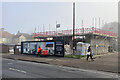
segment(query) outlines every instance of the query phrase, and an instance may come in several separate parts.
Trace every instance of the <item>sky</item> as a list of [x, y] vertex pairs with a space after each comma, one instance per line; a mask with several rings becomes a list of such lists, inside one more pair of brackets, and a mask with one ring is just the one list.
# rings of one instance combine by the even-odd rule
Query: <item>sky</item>
[[[18, 29], [20, 32], [29, 33], [33, 33], [36, 26], [36, 32], [42, 32], [43, 30], [43, 24], [44, 26], [45, 31], [52, 30], [56, 30], [56, 22], [61, 24], [60, 29], [63, 30], [68, 29], [72, 29], [72, 18], [73, 20], [72, 11], [72, 2], [9, 2], [5, 1], [7, 2], [2, 2], [2, 27], [4, 27], [6, 31], [7, 31], [13, 34], [17, 33]], [[96, 16], [97, 22], [97, 28], [98, 26], [98, 20], [100, 16], [101, 22], [101, 28], [102, 26], [102, 20], [107, 23], [111, 22], [118, 21], [118, 3], [116, 2], [76, 2], [76, 28], [81, 28], [82, 22], [83, 19], [83, 24], [85, 28], [93, 26], [92, 21], [93, 16], [95, 18]], [[50, 27], [49, 29], [49, 25], [50, 23]], [[0, 5], [1, 7], [1, 3]], [[1, 12], [0, 14], [1, 16]]]

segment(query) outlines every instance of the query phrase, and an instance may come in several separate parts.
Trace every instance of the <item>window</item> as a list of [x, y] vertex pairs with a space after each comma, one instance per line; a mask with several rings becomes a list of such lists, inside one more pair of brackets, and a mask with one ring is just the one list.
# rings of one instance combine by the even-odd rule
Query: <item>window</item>
[[2, 38], [2, 41], [5, 42], [8, 40], [6, 38]]

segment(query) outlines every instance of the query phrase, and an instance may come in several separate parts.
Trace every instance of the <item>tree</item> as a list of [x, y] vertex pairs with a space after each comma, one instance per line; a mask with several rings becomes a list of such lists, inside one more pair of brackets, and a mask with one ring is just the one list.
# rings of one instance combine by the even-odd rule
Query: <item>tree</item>
[[104, 30], [112, 32], [118, 34], [118, 22], [109, 22], [111, 23], [107, 23], [101, 28]]

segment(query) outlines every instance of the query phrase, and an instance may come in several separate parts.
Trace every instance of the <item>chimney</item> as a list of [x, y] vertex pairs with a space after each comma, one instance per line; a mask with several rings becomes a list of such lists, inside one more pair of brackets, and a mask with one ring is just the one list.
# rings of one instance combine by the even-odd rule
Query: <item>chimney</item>
[[1, 28], [2, 33], [4, 30], [4, 28]]
[[18, 31], [17, 34], [20, 34], [20, 31]]

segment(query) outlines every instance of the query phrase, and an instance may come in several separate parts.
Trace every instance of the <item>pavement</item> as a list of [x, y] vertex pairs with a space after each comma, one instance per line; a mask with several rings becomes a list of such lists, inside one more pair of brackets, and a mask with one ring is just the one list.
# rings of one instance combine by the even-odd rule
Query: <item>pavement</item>
[[65, 67], [56, 65], [48, 64], [37, 63], [25, 61], [16, 60], [8, 59], [3, 58], [3, 63], [2, 68], [3, 66], [2, 73], [2, 78], [8, 78], [8, 80], [11, 78], [17, 78], [18, 80], [22, 78], [23, 79], [29, 78], [29, 80], [32, 80], [30, 79], [34, 80], [32, 78], [118, 78], [118, 75], [116, 73], [112, 73], [106, 72], [96, 71], [81, 69], [73, 68], [69, 67]]
[[75, 68], [84, 69], [91, 70], [102, 71], [106, 72], [117, 73], [118, 71], [118, 53], [106, 53], [108, 54], [97, 55], [93, 57], [95, 58], [94, 61], [89, 60], [88, 62], [86, 59], [87, 58], [77, 59], [70, 58], [58, 57], [50, 57], [52, 56], [48, 57], [37, 57], [34, 55], [17, 54], [3, 54], [2, 58], [3, 57], [4, 58], [16, 60], [28, 61], [32, 62], [41, 63], [48, 64], [52, 64], [60, 66], [72, 67]]

